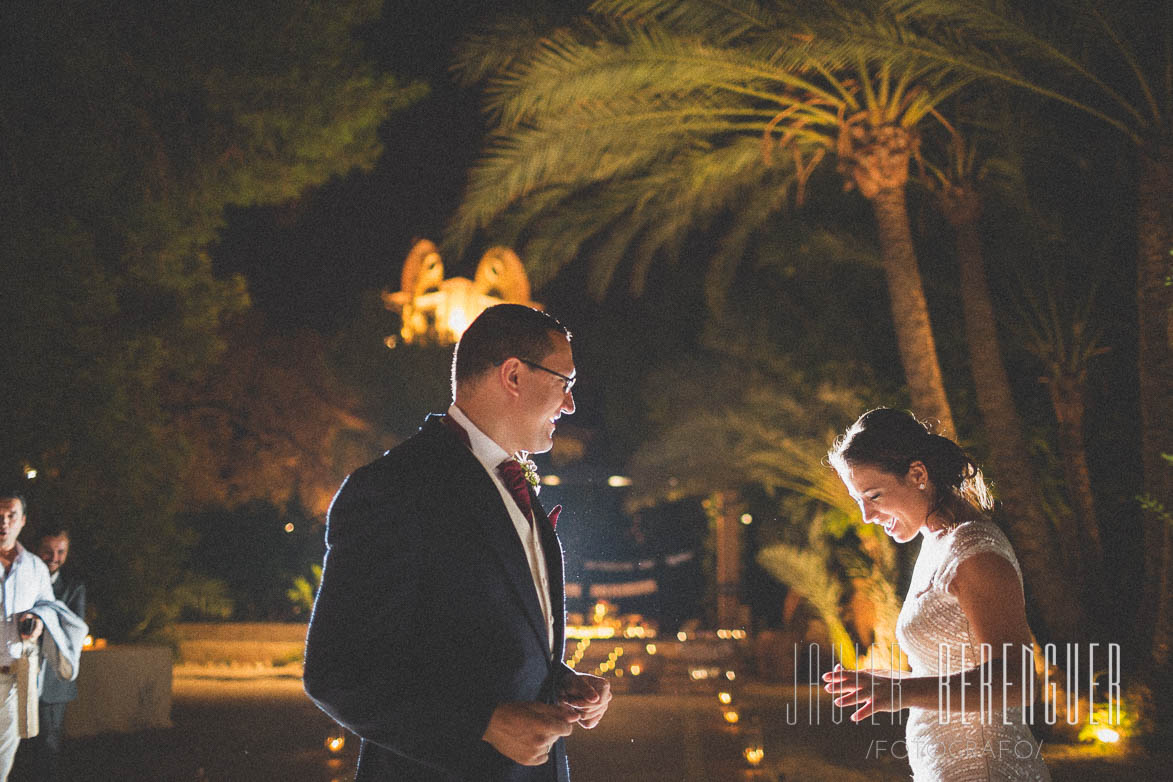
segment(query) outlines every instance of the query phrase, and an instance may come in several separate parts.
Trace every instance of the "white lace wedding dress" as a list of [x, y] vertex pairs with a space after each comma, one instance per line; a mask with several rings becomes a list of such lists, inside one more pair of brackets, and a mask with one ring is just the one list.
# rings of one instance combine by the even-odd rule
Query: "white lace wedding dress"
[[[978, 553], [993, 552], [1011, 561], [1021, 581], [1021, 571], [1007, 538], [992, 522], [981, 520], [964, 522], [947, 531], [924, 535], [908, 594], [898, 618], [897, 637], [910, 662], [913, 676], [949, 675], [976, 665], [978, 658], [967, 620], [956, 597], [947, 590], [961, 561]], [[907, 723], [906, 746], [915, 782], [971, 782], [1001, 780], [1051, 780], [1029, 727], [1022, 723], [1022, 708], [994, 709], [992, 715], [944, 713], [911, 707]], [[1009, 670], [1017, 674], [1021, 665], [1019, 650], [1013, 650], [1007, 664]], [[962, 659], [963, 644], [968, 644], [967, 659]]]

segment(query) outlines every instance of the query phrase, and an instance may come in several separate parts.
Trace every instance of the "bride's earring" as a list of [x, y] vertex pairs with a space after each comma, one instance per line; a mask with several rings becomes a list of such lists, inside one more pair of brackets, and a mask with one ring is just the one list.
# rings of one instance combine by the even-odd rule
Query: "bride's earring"
[[926, 483], [920, 483], [918, 488], [920, 489], [918, 490], [924, 491], [926, 487]]

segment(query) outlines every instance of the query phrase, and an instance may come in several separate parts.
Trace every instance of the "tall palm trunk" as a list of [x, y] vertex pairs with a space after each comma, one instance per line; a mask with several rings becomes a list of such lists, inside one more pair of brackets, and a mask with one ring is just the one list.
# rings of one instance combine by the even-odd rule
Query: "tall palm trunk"
[[[1078, 375], [1059, 370], [1052, 373], [1046, 380], [1058, 426], [1058, 439], [1066, 486], [1081, 525], [1089, 519], [1094, 520], [1094, 501], [1086, 453], [1084, 424], [1086, 411], [1086, 378], [1081, 370]], [[1082, 560], [1073, 558], [1070, 564], [1077, 567], [1083, 564]], [[1100, 545], [1098, 536], [1094, 545]]]
[[939, 433], [954, 437], [956, 430], [944, 387], [921, 278], [916, 259], [907, 215], [905, 187], [880, 188], [869, 199], [874, 209], [898, 346], [915, 413], [920, 417], [939, 420]]
[[921, 418], [936, 419], [938, 433], [953, 437], [956, 431], [943, 383], [921, 276], [917, 263], [906, 207], [906, 189], [912, 155], [918, 141], [913, 131], [895, 124], [886, 124], [876, 127], [856, 125], [841, 128], [838, 143], [839, 169], [850, 177], [849, 181], [872, 205], [876, 220], [897, 342], [914, 412]]
[[[1016, 409], [997, 334], [996, 321], [985, 270], [979, 228], [981, 209], [980, 196], [970, 185], [947, 186], [939, 192], [942, 212], [955, 230], [956, 253], [960, 271], [961, 297], [966, 339], [979, 409], [983, 418], [996, 484], [1005, 508], [1009, 535], [1023, 566], [1027, 589], [1040, 607], [1045, 628], [1035, 628], [1049, 640], [1072, 640], [1080, 625], [1079, 601], [1072, 601], [1064, 561], [1070, 562], [1073, 551], [1057, 558], [1055, 540], [1077, 546], [1079, 536], [1071, 534], [1054, 535], [1035, 487], [1037, 476], [1029, 457], [1023, 426]], [[1099, 536], [1092, 517], [1090, 529], [1098, 562]]]
[[742, 525], [739, 519], [745, 507], [736, 493], [731, 491], [718, 491], [709, 497], [716, 523], [715, 536], [715, 562], [717, 627], [722, 628], [740, 627], [743, 623], [741, 598]]
[[[1173, 153], [1173, 143], [1164, 142], [1141, 151], [1138, 193], [1138, 252], [1139, 379], [1142, 459], [1144, 490], [1148, 497], [1173, 513], [1173, 466], [1161, 454], [1173, 453], [1173, 285], [1169, 284], [1173, 268]], [[1173, 652], [1173, 602], [1170, 568], [1173, 563], [1170, 524], [1159, 514], [1149, 510], [1143, 514], [1145, 581], [1145, 599], [1139, 626], [1142, 632], [1151, 627], [1153, 660], [1159, 665], [1167, 665]]]

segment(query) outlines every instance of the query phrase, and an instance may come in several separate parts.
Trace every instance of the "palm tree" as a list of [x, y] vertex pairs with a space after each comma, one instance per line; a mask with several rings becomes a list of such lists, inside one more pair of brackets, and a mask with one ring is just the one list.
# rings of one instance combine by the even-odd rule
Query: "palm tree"
[[[690, 496], [733, 495], [751, 485], [775, 497], [783, 528], [770, 527], [786, 536], [763, 546], [756, 561], [776, 579], [808, 600], [826, 624], [835, 653], [849, 667], [856, 666], [855, 645], [842, 605], [845, 595], [869, 604], [868, 620], [855, 616], [856, 637], [864, 645], [874, 644], [873, 665], [887, 664], [900, 602], [896, 592], [896, 547], [876, 526], [863, 524], [858, 507], [824, 458], [838, 431], [827, 421], [848, 422], [870, 401], [860, 389], [845, 387], [797, 370], [774, 349], [743, 336], [732, 344], [713, 342], [705, 346], [712, 354], [661, 371], [650, 387], [671, 390], [670, 418], [660, 423], [658, 434], [635, 452], [628, 467], [633, 479], [632, 508]], [[835, 560], [847, 560], [847, 580], [835, 573]], [[852, 545], [831, 545], [832, 538], [844, 538], [850, 529]]]
[[[742, 252], [761, 227], [795, 195], [801, 200], [805, 183], [820, 160], [833, 157], [848, 186], [857, 188], [873, 206], [901, 359], [915, 412], [954, 432], [905, 208], [909, 163], [917, 155], [919, 126], [973, 78], [913, 57], [877, 58], [854, 41], [861, 24], [901, 39], [905, 34], [883, 13], [878, 0], [853, 4], [823, 3], [810, 19], [809, 4], [744, 0], [596, 0], [593, 18], [548, 36], [527, 59], [513, 59], [488, 83], [488, 105], [496, 123], [485, 156], [474, 170], [453, 226], [455, 241], [463, 247], [490, 224], [531, 260], [539, 284], [585, 249], [591, 254], [594, 290], [605, 289], [628, 256], [633, 286], [638, 292], [656, 258], [677, 258], [699, 227], [716, 227], [723, 237], [709, 264], [707, 279], [711, 307], [719, 311]], [[473, 57], [459, 66], [474, 77], [484, 72]]]
[[1153, 507], [1173, 507], [1173, 470], [1169, 470], [1166, 456], [1173, 442], [1173, 288], [1170, 282], [1170, 252], [1173, 247], [1173, 50], [1173, 6], [1167, 3], [1113, 2], [1110, 7], [1099, 0], [1055, 0], [1045, 5], [1046, 12], [1058, 11], [1067, 29], [1059, 31], [1024, 14], [1039, 7], [1037, 3], [1019, 12], [1000, 0], [892, 0], [888, 7], [907, 24], [936, 32], [893, 46], [891, 40], [866, 35], [879, 51], [895, 56], [898, 50], [980, 78], [1005, 83], [1083, 112], [1117, 130], [1136, 151], [1137, 225], [1138, 384], [1140, 400], [1141, 450], [1146, 500], [1142, 517], [1146, 587], [1139, 627], [1142, 635], [1151, 635], [1150, 652], [1158, 665], [1167, 665], [1173, 655], [1173, 533]]
[[[1030, 573], [1052, 573], [1050, 586], [1036, 585], [1037, 590], [1068, 591], [1068, 572], [1086, 572], [1088, 586], [1096, 585], [1100, 556], [1099, 532], [1094, 515], [1078, 514], [1079, 530], [1060, 530], [1056, 537], [1042, 508], [1037, 471], [1030, 457], [1024, 426], [1015, 404], [997, 330], [997, 321], [986, 272], [981, 225], [984, 190], [996, 183], [1020, 190], [1006, 179], [1019, 179], [1018, 169], [1010, 161], [983, 153], [976, 138], [983, 135], [982, 127], [1005, 132], [1007, 122], [977, 125], [967, 138], [954, 126], [945, 124], [946, 140], [938, 156], [943, 165], [932, 165], [933, 153], [926, 151], [924, 183], [934, 195], [939, 209], [954, 231], [956, 257], [960, 275], [961, 304], [970, 369], [992, 463], [995, 485], [1003, 504], [1009, 536]], [[1049, 630], [1067, 635], [1083, 625], [1079, 603], [1053, 595], [1048, 602], [1063, 613], [1044, 616]], [[1090, 499], [1090, 484], [1071, 485], [1072, 494]], [[1080, 550], [1075, 556], [1057, 557], [1066, 545]], [[1088, 561], [1083, 561], [1081, 541], [1087, 541]], [[1088, 569], [1063, 568], [1073, 562]]]
[[1089, 587], [1098, 587], [1097, 579], [1101, 573], [1103, 553], [1086, 451], [1084, 425], [1087, 407], [1087, 375], [1091, 359], [1107, 351], [1100, 343], [1100, 333], [1092, 324], [1090, 313], [1095, 296], [1087, 290], [1080, 301], [1061, 307], [1051, 288], [1044, 302], [1028, 294], [1026, 304], [1028, 315], [1021, 320], [1025, 346], [1043, 365], [1044, 373], [1041, 379], [1047, 387], [1058, 427], [1058, 442], [1066, 486], [1078, 525], [1078, 534], [1069, 545], [1073, 549], [1068, 556], [1070, 567], [1088, 574]]

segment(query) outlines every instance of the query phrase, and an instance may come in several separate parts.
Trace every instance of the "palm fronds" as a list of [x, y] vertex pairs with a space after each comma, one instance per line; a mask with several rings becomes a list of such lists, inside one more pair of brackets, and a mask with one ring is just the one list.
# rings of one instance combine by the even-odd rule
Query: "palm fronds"
[[834, 654], [841, 660], [845, 667], [852, 668], [856, 667], [855, 643], [841, 618], [839, 605], [842, 598], [842, 587], [827, 566], [826, 552], [815, 549], [804, 549], [786, 544], [775, 544], [759, 551], [757, 562], [774, 577], [807, 599], [816, 610], [827, 626]]
[[880, 3], [830, 4], [817, 15], [802, 3], [767, 3], [744, 0], [601, 0], [592, 6], [593, 17], [544, 36], [526, 57], [496, 54], [483, 38], [463, 54], [458, 66], [469, 79], [492, 73], [485, 83], [486, 107], [495, 124], [483, 158], [472, 172], [465, 198], [452, 223], [450, 241], [460, 253], [482, 230], [520, 247], [540, 285], [579, 253], [593, 257], [595, 293], [609, 286], [627, 254], [632, 287], [638, 291], [654, 261], [672, 261], [691, 233], [717, 227], [723, 236], [709, 269], [710, 300], [717, 306], [740, 257], [760, 226], [795, 198], [802, 200], [804, 184], [824, 156], [844, 153], [845, 128], [894, 124], [910, 129], [933, 112], [935, 105], [971, 82], [931, 58], [878, 56], [856, 41], [857, 25], [867, 23], [875, 34], [903, 44], [915, 34], [896, 24]]
[[1067, 295], [1055, 290], [1064, 286], [1053, 277], [1042, 295], [1024, 287], [1019, 306], [1020, 315], [1018, 331], [1023, 345], [1043, 365], [1047, 382], [1056, 382], [1061, 378], [1085, 378], [1092, 359], [1108, 350], [1103, 343], [1103, 324], [1097, 324], [1092, 315], [1095, 298], [1095, 285], [1079, 286], [1077, 292]]
[[[823, 458], [838, 432], [824, 421], [850, 422], [866, 404], [858, 390], [811, 378], [795, 370], [787, 360], [758, 346], [735, 347], [724, 343], [713, 346], [713, 356], [668, 369], [652, 378], [652, 387], [673, 389], [668, 403], [673, 411], [658, 435], [634, 454], [629, 468], [637, 485], [645, 487], [643, 494], [632, 496], [636, 505], [657, 502], [672, 495], [703, 494], [716, 489], [733, 489], [756, 484], [771, 493], [790, 492], [846, 517], [857, 516], [857, 507]], [[714, 394], [728, 400], [723, 406], [712, 405]]]
[[[918, 56], [967, 71], [983, 79], [998, 81], [1068, 104], [1117, 128], [1139, 145], [1150, 131], [1167, 133], [1173, 106], [1173, 52], [1167, 42], [1173, 31], [1173, 11], [1168, 4], [1113, 4], [1110, 12], [1096, 0], [1059, 0], [1044, 7], [1051, 10], [1050, 18], [1029, 17], [1001, 0], [889, 0], [889, 10], [904, 22], [952, 39], [945, 45], [930, 45], [927, 36], [906, 49]], [[1113, 60], [1125, 68], [1134, 80], [1131, 91], [1106, 75]]]

